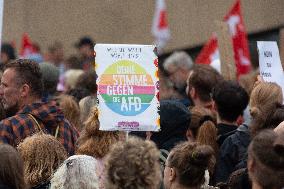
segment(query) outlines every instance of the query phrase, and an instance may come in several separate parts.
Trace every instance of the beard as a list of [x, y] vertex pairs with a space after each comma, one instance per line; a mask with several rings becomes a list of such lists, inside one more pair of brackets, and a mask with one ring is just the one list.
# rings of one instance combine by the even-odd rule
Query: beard
[[4, 111], [5, 111], [6, 118], [11, 117], [15, 115], [16, 115], [16, 114], [19, 110], [19, 105], [17, 101], [14, 105], [8, 107], [4, 107]]

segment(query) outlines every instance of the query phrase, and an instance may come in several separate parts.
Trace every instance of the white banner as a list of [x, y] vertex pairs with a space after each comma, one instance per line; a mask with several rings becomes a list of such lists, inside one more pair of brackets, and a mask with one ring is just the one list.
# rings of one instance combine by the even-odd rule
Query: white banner
[[158, 112], [159, 106], [158, 94], [159, 90], [158, 67], [158, 59], [154, 52], [155, 46], [151, 45], [137, 45], [115, 44], [96, 44], [94, 48], [96, 55], [96, 72], [98, 76], [97, 82], [98, 86], [98, 97], [99, 103], [98, 107], [99, 111], [100, 130], [113, 130], [136, 131], [158, 131], [160, 127], [159, 123], [160, 119]]
[[259, 57], [259, 64], [260, 74], [264, 80], [264, 81], [269, 82], [274, 82], [281, 86], [283, 95], [284, 95], [284, 76], [283, 69], [281, 63], [278, 47], [276, 42], [272, 41], [257, 41], [257, 45]]

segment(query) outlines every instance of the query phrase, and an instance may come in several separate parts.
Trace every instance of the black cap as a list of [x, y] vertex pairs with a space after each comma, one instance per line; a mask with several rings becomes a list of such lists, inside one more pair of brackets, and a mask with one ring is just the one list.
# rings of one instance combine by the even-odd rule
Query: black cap
[[79, 41], [79, 42], [74, 45], [78, 48], [79, 48], [83, 46], [84, 45], [88, 45], [93, 47], [95, 44], [93, 40], [89, 37], [82, 37]]

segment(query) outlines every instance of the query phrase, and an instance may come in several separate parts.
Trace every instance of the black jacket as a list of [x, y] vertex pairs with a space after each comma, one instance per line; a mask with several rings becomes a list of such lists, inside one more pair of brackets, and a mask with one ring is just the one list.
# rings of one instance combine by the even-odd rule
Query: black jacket
[[238, 127], [235, 125], [231, 125], [220, 123], [218, 124], [217, 125], [217, 138], [218, 136], [217, 140], [217, 144], [218, 142], [219, 146], [221, 146], [226, 138], [235, 133], [235, 132]]
[[219, 153], [218, 160], [217, 160], [215, 176], [216, 183], [221, 182], [226, 182], [232, 172], [245, 166], [246, 166], [244, 162], [246, 162], [247, 156], [247, 149], [249, 145], [250, 141], [250, 139], [249, 130], [247, 125], [241, 125], [235, 132], [226, 138], [220, 148]]

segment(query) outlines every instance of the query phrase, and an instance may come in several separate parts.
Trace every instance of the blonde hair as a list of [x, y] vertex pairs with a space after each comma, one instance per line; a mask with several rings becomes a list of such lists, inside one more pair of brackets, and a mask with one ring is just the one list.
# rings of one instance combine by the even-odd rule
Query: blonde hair
[[67, 154], [62, 144], [53, 136], [42, 133], [37, 133], [32, 136], [25, 138], [23, 142], [21, 142], [17, 148], [21, 155], [23, 159], [24, 163], [24, 173], [25, 181], [31, 186], [35, 186], [45, 182], [49, 181], [54, 172], [67, 157]]
[[240, 76], [239, 81], [240, 86], [241, 86], [245, 89], [249, 96], [250, 96], [251, 93], [253, 89], [254, 85], [257, 80], [257, 76], [259, 75], [259, 70], [257, 69], [258, 70], [254, 70], [247, 74], [243, 75]]
[[98, 111], [97, 107], [93, 107], [92, 109], [89, 117], [85, 123], [85, 127], [84, 127], [78, 140], [78, 149], [76, 150], [76, 154], [83, 154], [95, 157], [96, 158], [103, 158], [109, 151], [110, 147], [114, 144], [119, 141], [120, 137], [120, 132], [118, 131], [101, 131], [99, 130], [100, 124], [98, 118]]
[[255, 135], [258, 130], [262, 128], [262, 126], [266, 121], [269, 117], [270, 113], [274, 111], [280, 103], [281, 105], [283, 101], [282, 91], [281, 87], [275, 83], [267, 82], [261, 82], [252, 90], [250, 98], [250, 113], [252, 117], [252, 121], [250, 129], [251, 129], [252, 135]]
[[94, 96], [89, 96], [85, 97], [79, 101], [80, 113], [80, 119], [83, 124], [86, 121], [90, 114], [91, 110], [91, 108], [97, 105], [97, 98]]
[[250, 111], [252, 115], [252, 116], [257, 115], [258, 111], [257, 113], [258, 110], [263, 111], [270, 108], [271, 106], [272, 105], [276, 103], [281, 103], [281, 105], [283, 101], [283, 97], [281, 87], [275, 83], [267, 82], [262, 82], [255, 86], [255, 87], [252, 91], [250, 99], [250, 106], [251, 110]]
[[107, 181], [106, 185], [108, 189], [134, 189], [143, 188], [152, 189], [156, 189], [160, 183], [161, 179], [161, 173], [159, 161], [159, 157], [160, 153], [159, 151], [153, 142], [148, 140], [144, 141], [141, 139], [133, 137], [130, 137], [128, 141], [124, 142], [120, 142], [114, 145], [110, 152], [107, 156], [106, 161], [106, 173]]
[[74, 97], [69, 95], [61, 95], [56, 98], [56, 99], [59, 104], [59, 106], [63, 112], [65, 118], [75, 127], [80, 131], [81, 131], [83, 125], [80, 120], [80, 109]]
[[96, 173], [97, 165], [97, 160], [94, 158], [90, 156], [84, 155], [75, 155], [70, 157], [66, 160], [64, 162], [58, 169], [51, 180], [51, 189], [76, 189], [80, 188], [85, 189], [99, 189], [99, 179]]
[[83, 74], [84, 72], [83, 70], [79, 69], [71, 69], [67, 71], [66, 71], [64, 75], [66, 85], [67, 89], [74, 89], [78, 80], [79, 76]]

